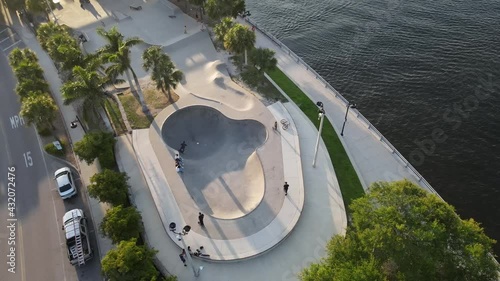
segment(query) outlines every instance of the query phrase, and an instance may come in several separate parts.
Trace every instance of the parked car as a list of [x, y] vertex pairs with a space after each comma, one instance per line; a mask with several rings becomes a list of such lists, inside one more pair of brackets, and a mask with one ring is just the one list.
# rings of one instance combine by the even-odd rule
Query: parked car
[[68, 167], [63, 167], [65, 168], [58, 169], [55, 173], [55, 179], [57, 183], [59, 193], [62, 198], [63, 199], [67, 199], [72, 197], [76, 195], [77, 191], [74, 182], [71, 171]]
[[84, 265], [86, 261], [87, 261], [93, 257], [93, 249], [91, 248], [90, 241], [88, 236], [87, 227], [87, 220], [84, 215], [83, 210], [79, 209], [73, 209], [73, 210], [66, 212], [63, 218], [63, 227], [62, 227], [65, 232], [66, 243], [67, 247], [67, 255], [69, 260], [72, 265]]

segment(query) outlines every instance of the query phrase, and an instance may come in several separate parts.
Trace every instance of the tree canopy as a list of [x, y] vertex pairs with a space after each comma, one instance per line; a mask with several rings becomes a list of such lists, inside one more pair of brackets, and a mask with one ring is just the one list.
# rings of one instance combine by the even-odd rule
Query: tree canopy
[[90, 109], [95, 111], [103, 106], [106, 99], [106, 87], [111, 84], [110, 79], [95, 72], [97, 71], [85, 69], [79, 66], [75, 66], [73, 69], [73, 81], [66, 82], [60, 89], [66, 105], [79, 100], [83, 101], [83, 107], [86, 109]]
[[39, 91], [32, 93], [22, 101], [21, 110], [20, 114], [26, 119], [28, 124], [35, 124], [39, 128], [48, 128], [52, 127], [52, 122], [55, 120], [58, 108], [54, 101], [48, 94]]
[[141, 217], [140, 213], [132, 206], [128, 207], [123, 207], [122, 205], [118, 205], [107, 211], [100, 226], [102, 233], [109, 237], [115, 245], [121, 241], [128, 240], [133, 238], [137, 238], [142, 230]]
[[274, 57], [275, 53], [274, 51], [266, 48], [256, 48], [251, 51], [249, 57], [250, 55], [250, 61], [252, 62], [253, 66], [257, 68], [259, 72], [263, 72], [267, 71], [272, 70], [276, 67], [277, 63], [277, 59]]
[[224, 17], [231, 17], [236, 18], [240, 14], [244, 12], [246, 8], [244, 0], [206, 0], [204, 7], [209, 17], [217, 21]]
[[181, 81], [183, 73], [179, 70], [176, 70], [174, 64], [168, 55], [164, 53], [162, 49], [158, 46], [153, 46], [145, 50], [143, 54], [143, 68], [147, 71], [151, 71], [151, 78], [156, 84], [158, 89], [165, 91], [166, 89], [169, 94], [170, 92], [170, 88], [176, 88], [177, 84]]
[[[97, 28], [97, 34], [106, 40], [107, 44], [101, 48], [97, 52], [101, 57], [104, 62], [109, 64], [105, 71], [108, 76], [114, 81], [120, 75], [125, 74], [133, 93], [137, 95], [136, 96], [142, 106], [144, 112], [147, 113], [147, 106], [143, 96], [139, 81], [132, 67], [130, 53], [131, 48], [144, 42], [140, 38], [136, 37], [125, 38], [118, 30], [116, 26], [114, 26], [108, 31], [101, 27]], [[135, 81], [136, 89], [132, 88]], [[134, 80], [130, 76], [129, 71], [131, 72]]]
[[225, 36], [230, 29], [235, 25], [232, 18], [230, 17], [225, 17], [223, 18], [222, 18], [221, 22], [215, 25], [214, 29], [214, 33], [217, 40], [223, 43], [224, 43], [224, 40]]
[[157, 280], [159, 274], [154, 266], [153, 259], [156, 253], [156, 251], [143, 246], [136, 245], [136, 240], [134, 239], [128, 241], [121, 241], [115, 249], [110, 250], [102, 260], [101, 264], [103, 272], [109, 281], [153, 281]]
[[26, 7], [25, 2], [24, 0], [8, 0], [10, 1], [5, 1], [5, 3], [10, 10], [15, 10], [20, 11]]
[[224, 47], [229, 50], [238, 54], [242, 54], [245, 50], [253, 48], [256, 38], [255, 34], [247, 27], [237, 23], [231, 28], [227, 32], [224, 38]]
[[64, 70], [71, 71], [76, 66], [80, 66], [85, 67], [88, 58], [93, 56], [85, 56], [81, 50], [78, 41], [71, 35], [67, 26], [58, 25], [52, 22], [48, 22], [40, 25], [37, 30], [37, 37], [42, 47], [56, 63], [60, 63]]
[[300, 277], [302, 281], [333, 280], [384, 280], [431, 281], [451, 280], [455, 281], [498, 280], [498, 266], [492, 258], [492, 245], [496, 242], [487, 237], [480, 225], [471, 219], [463, 220], [455, 213], [454, 208], [435, 195], [429, 193], [413, 183], [405, 180], [390, 183], [382, 182], [373, 184], [368, 194], [356, 200], [351, 204], [352, 216], [352, 225], [348, 228], [346, 236], [335, 236], [327, 245], [328, 256], [322, 261], [303, 270]]
[[[74, 143], [74, 151], [77, 156], [88, 164], [92, 164], [96, 158], [104, 156], [108, 156], [109, 153], [113, 153], [114, 149], [114, 145], [116, 141], [111, 133], [101, 132], [91, 132], [84, 135], [83, 139], [78, 142]], [[101, 161], [101, 166], [107, 167], [109, 166], [105, 165]]]
[[114, 170], [104, 169], [104, 171], [93, 175], [90, 179], [91, 184], [88, 187], [88, 191], [90, 196], [97, 199], [102, 202], [110, 203], [114, 206], [122, 205], [127, 203], [128, 188], [129, 186], [127, 182], [128, 178], [127, 174], [113, 171]]
[[16, 88], [16, 92], [22, 99], [28, 97], [33, 92], [40, 91], [46, 94], [49, 90], [49, 86], [45, 80], [43, 71], [38, 62], [38, 59], [35, 53], [29, 49], [23, 49], [15, 48], [9, 55], [9, 62], [14, 71], [14, 73], [18, 81], [18, 84]]

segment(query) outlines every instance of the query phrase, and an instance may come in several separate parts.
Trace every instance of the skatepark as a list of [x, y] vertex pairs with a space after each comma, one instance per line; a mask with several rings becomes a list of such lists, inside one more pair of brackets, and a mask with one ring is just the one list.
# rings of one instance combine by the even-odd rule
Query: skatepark
[[[129, 11], [126, 1], [122, 2], [104, 0], [93, 3], [101, 18], [91, 14], [86, 18], [81, 16], [80, 8], [69, 1], [63, 1], [63, 9], [57, 13], [61, 23], [71, 25], [72, 19], [78, 15], [79, 19], [73, 27], [85, 33], [88, 39], [84, 48], [92, 53], [105, 43], [95, 32], [96, 26], [103, 26], [106, 30], [115, 25], [125, 37], [140, 36], [147, 43], [131, 50], [132, 66], [139, 79], [147, 79], [148, 73], [142, 70], [140, 56], [146, 47], [159, 44], [185, 76], [175, 91], [181, 98], [158, 114], [148, 129], [134, 130], [131, 136], [119, 136], [115, 154], [121, 170], [129, 175], [131, 201], [141, 213], [145, 230], [144, 239], [149, 246], [157, 250], [157, 265], [163, 273], [177, 275], [180, 280], [194, 280], [193, 274], [179, 262], [178, 254], [184, 246], [168, 228], [173, 221], [180, 227], [190, 224], [191, 230], [184, 238], [185, 243], [195, 249], [201, 246], [210, 257], [202, 259], [195, 258], [194, 263], [206, 267], [197, 280], [233, 280], [237, 278], [244, 280], [293, 280], [297, 271], [306, 264], [323, 256], [326, 242], [333, 234], [343, 233], [347, 222], [343, 203], [335, 173], [324, 144], [320, 142], [316, 168], [310, 167], [317, 131], [296, 105], [289, 103], [264, 104], [252, 94], [233, 82], [228, 72], [231, 63], [227, 55], [216, 50], [208, 34], [200, 29], [200, 24], [181, 13], [168, 1], [149, 1], [142, 4], [142, 11]], [[175, 156], [184, 140], [187, 145], [182, 155], [184, 168], [183, 174], [175, 170]], [[205, 214], [204, 227], [197, 225], [199, 211]], [[275, 131], [274, 124], [283, 120], [289, 124], [288, 128], [279, 127]], [[285, 180], [291, 186], [288, 195], [284, 195], [283, 186]], [[177, 17], [164, 17], [173, 13]]]

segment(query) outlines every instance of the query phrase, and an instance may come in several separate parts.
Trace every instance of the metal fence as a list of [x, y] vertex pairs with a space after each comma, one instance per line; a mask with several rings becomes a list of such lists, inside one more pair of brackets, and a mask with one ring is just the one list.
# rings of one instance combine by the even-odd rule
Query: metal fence
[[[406, 169], [417, 178], [420, 185], [424, 187], [441, 198], [441, 197], [423, 177], [389, 141], [356, 109], [353, 109], [352, 112], [366, 127], [392, 154], [395, 158], [403, 164]], [[243, 19], [272, 41], [300, 65], [302, 65], [305, 69], [313, 74], [325, 87], [333, 96], [339, 100], [346, 106], [348, 106], [349, 102], [319, 74], [283, 43], [271, 34], [261, 28], [247, 16]]]

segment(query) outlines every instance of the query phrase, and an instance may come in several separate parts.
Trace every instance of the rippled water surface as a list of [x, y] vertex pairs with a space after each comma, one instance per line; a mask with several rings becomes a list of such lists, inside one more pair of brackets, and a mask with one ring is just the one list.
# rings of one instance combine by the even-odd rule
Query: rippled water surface
[[[299, 55], [349, 100], [357, 103], [359, 109], [414, 165], [448, 203], [453, 204], [463, 218], [473, 218], [482, 223], [490, 237], [500, 241], [500, 175], [500, 1], [492, 0], [465, 1], [461, 0], [426, 1], [366, 0], [352, 1], [336, 0], [295, 0], [287, 1], [271, 0], [265, 1], [247, 0], [247, 7], [256, 22], [278, 38]], [[446, 141], [438, 143], [433, 140], [433, 134], [445, 133]], [[500, 245], [496, 245], [496, 253], [500, 255]]]

